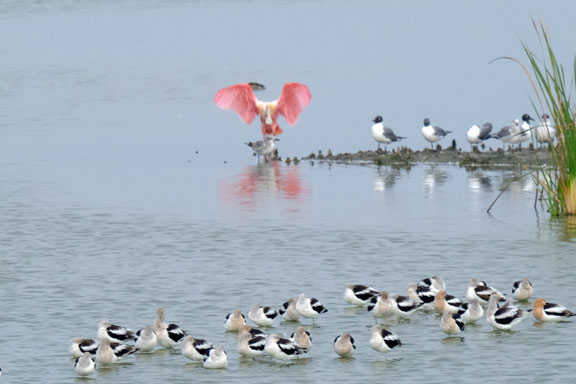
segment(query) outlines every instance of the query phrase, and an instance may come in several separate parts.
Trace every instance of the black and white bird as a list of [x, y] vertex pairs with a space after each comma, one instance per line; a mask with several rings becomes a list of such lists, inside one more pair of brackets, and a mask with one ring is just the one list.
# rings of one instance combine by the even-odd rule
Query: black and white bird
[[264, 349], [267, 341], [267, 337], [264, 333], [253, 334], [251, 327], [247, 325], [243, 325], [239, 330], [238, 335], [238, 342], [237, 349], [239, 354], [246, 357], [255, 358], [264, 354]]
[[492, 137], [491, 134], [493, 127], [491, 123], [484, 123], [482, 128], [475, 124], [467, 131], [467, 141], [471, 144], [478, 144]]
[[465, 323], [473, 323], [481, 319], [484, 315], [484, 310], [477, 299], [472, 300], [474, 301], [463, 303], [462, 304], [457, 314], [460, 316], [461, 320]]
[[523, 114], [522, 119], [522, 123], [520, 127], [520, 133], [516, 135], [515, 139], [515, 143], [519, 143], [520, 147], [522, 142], [530, 141], [532, 137], [532, 128], [530, 124], [530, 121], [534, 121], [533, 117], [532, 119], [528, 114]]
[[206, 357], [203, 362], [203, 367], [210, 369], [222, 369], [227, 367], [227, 355], [224, 350], [222, 345], [216, 345], [214, 348], [210, 349]]
[[74, 369], [76, 373], [80, 376], [87, 376], [93, 373], [95, 368], [95, 364], [93, 356], [88, 352], [84, 352], [81, 356], [76, 359]]
[[238, 332], [241, 327], [246, 324], [245, 317], [242, 313], [240, 309], [235, 309], [233, 313], [229, 313], [225, 318], [224, 327], [228, 332]]
[[526, 277], [521, 280], [513, 283], [512, 293], [515, 300], [522, 301], [527, 301], [532, 295], [533, 291], [533, 287], [531, 283], [527, 277]]
[[152, 326], [148, 325], [143, 329], [141, 329], [136, 332], [137, 338], [135, 343], [135, 347], [139, 349], [141, 353], [142, 352], [152, 352], [156, 347], [158, 343], [156, 334]]
[[78, 338], [73, 338], [70, 344], [69, 349], [70, 354], [75, 358], [79, 358], [81, 356], [86, 352], [90, 353], [91, 355], [95, 355], [98, 347], [98, 341], [93, 339], [88, 338], [84, 338], [76, 337]]
[[317, 298], [308, 298], [305, 293], [301, 293], [297, 298], [296, 307], [297, 311], [305, 318], [312, 318], [313, 320], [321, 314], [328, 312], [328, 311]]
[[372, 135], [375, 141], [378, 142], [378, 150], [381, 144], [387, 145], [391, 143], [396, 142], [403, 139], [407, 139], [404, 137], [398, 136], [394, 133], [392, 129], [384, 126], [383, 124], [383, 120], [381, 116], [377, 116], [371, 121], [375, 124], [372, 125]]
[[576, 314], [561, 305], [546, 302], [546, 300], [542, 298], [538, 298], [534, 303], [533, 308], [533, 315], [538, 321], [547, 322], [557, 322], [568, 318], [576, 315]]
[[96, 363], [103, 365], [108, 365], [116, 363], [117, 361], [138, 351], [138, 349], [133, 346], [121, 343], [111, 342], [107, 339], [102, 339], [99, 344], [96, 355]]
[[458, 334], [465, 329], [464, 323], [458, 314], [455, 314], [447, 310], [443, 312], [439, 325], [441, 330], [446, 334], [450, 336], [454, 336]]
[[165, 309], [161, 307], [157, 309], [157, 317], [154, 324], [154, 330], [156, 334], [157, 338], [158, 345], [164, 348], [172, 348], [175, 346], [187, 335], [185, 331], [176, 324], [169, 324], [165, 323]]
[[276, 149], [275, 142], [280, 140], [272, 135], [265, 135], [263, 140], [259, 140], [255, 142], [244, 143], [248, 146], [257, 154], [259, 160], [260, 160], [260, 156], [264, 156], [264, 161], [268, 161], [271, 160], [274, 153]]
[[424, 124], [421, 131], [424, 138], [430, 143], [432, 149], [433, 147], [433, 143], [438, 141], [445, 137], [448, 134], [452, 131], [447, 131], [437, 126], [430, 125], [430, 121], [427, 117], [424, 121]]
[[269, 327], [273, 324], [274, 320], [278, 315], [278, 312], [272, 308], [267, 306], [262, 307], [258, 304], [254, 304], [248, 314], [249, 319], [253, 321], [256, 325], [264, 327]]
[[501, 301], [505, 300], [505, 296], [501, 293], [495, 289], [487, 285], [486, 281], [480, 281], [476, 278], [472, 278], [468, 286], [467, 290], [466, 297], [468, 301], [478, 300], [479, 302], [484, 304], [488, 303], [490, 297], [494, 292], [498, 295]]
[[486, 311], [486, 318], [488, 323], [495, 329], [508, 330], [523, 320], [527, 316], [528, 312], [513, 305], [508, 300], [498, 308], [498, 302], [500, 298], [499, 294], [493, 293], [490, 297]]
[[371, 335], [369, 341], [371, 348], [379, 352], [388, 352], [394, 348], [402, 346], [402, 343], [397, 335], [385, 329], [379, 325], [374, 325], [371, 329]]
[[107, 320], [103, 320], [99, 323], [98, 334], [98, 339], [101, 340], [105, 339], [111, 342], [121, 343], [127, 341], [136, 340], [136, 333], [132, 330], [126, 327], [118, 325], [113, 324]]
[[273, 334], [268, 337], [264, 350], [267, 354], [274, 358], [282, 360], [291, 360], [296, 358], [303, 353], [302, 349], [299, 347], [295, 341], [291, 339], [285, 338], [277, 334]]
[[368, 312], [370, 312], [375, 319], [389, 316], [393, 314], [395, 309], [396, 304], [394, 300], [387, 291], [381, 291], [380, 295], [374, 296], [371, 298], [370, 302], [367, 307]]
[[435, 294], [440, 291], [442, 290], [446, 290], [446, 284], [444, 280], [441, 276], [437, 275], [434, 275], [434, 276], [420, 280], [417, 284], [418, 288], [419, 287], [427, 288]]
[[346, 284], [344, 290], [343, 299], [348, 303], [354, 305], [364, 305], [368, 303], [372, 297], [380, 294], [380, 292], [373, 288], [365, 285], [359, 284]]
[[354, 339], [349, 332], [344, 332], [343, 334], [336, 337], [333, 344], [334, 351], [341, 357], [350, 357], [354, 352], [356, 348]]
[[191, 336], [185, 336], [183, 340], [181, 351], [182, 349], [182, 354], [187, 358], [194, 361], [202, 361], [208, 356], [209, 352], [213, 347], [213, 345], [207, 341], [203, 339], [195, 338]]
[[462, 304], [462, 301], [456, 297], [448, 294], [443, 289], [436, 294], [435, 304], [435, 308], [437, 312], [443, 314], [446, 310], [454, 314], [458, 312]]
[[296, 298], [292, 297], [288, 300], [288, 301], [284, 302], [280, 307], [278, 312], [283, 319], [287, 321], [297, 321], [300, 317], [300, 313], [297, 311], [296, 306]]
[[302, 326], [298, 326], [295, 331], [292, 333], [291, 337], [301, 349], [304, 353], [308, 353], [312, 346], [312, 341], [311, 334]]
[[402, 317], [406, 317], [411, 315], [417, 310], [424, 304], [421, 300], [415, 300], [407, 296], [397, 295], [393, 295], [392, 298], [395, 303], [394, 307], [394, 312], [398, 315]]

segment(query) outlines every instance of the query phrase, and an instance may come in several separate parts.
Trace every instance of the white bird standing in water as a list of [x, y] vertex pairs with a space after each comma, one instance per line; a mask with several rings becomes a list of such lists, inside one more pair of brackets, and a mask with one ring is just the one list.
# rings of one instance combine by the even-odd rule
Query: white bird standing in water
[[137, 338], [135, 343], [135, 347], [139, 349], [142, 352], [152, 352], [156, 348], [157, 344], [157, 337], [152, 326], [149, 325], [144, 328], [136, 332]]
[[513, 286], [512, 291], [514, 299], [521, 301], [527, 301], [531, 296], [533, 292], [533, 288], [531, 283], [527, 277], [526, 277], [520, 281], [513, 282]]
[[336, 337], [333, 344], [334, 350], [339, 356], [344, 357], [350, 357], [354, 352], [356, 348], [354, 339], [349, 332], [344, 332], [343, 334]]
[[244, 143], [248, 146], [258, 155], [258, 161], [260, 158], [260, 156], [263, 156], [265, 162], [272, 160], [275, 150], [276, 150], [275, 141], [280, 141], [272, 135], [265, 135], [263, 140], [259, 140], [255, 142]]
[[512, 305], [507, 301], [498, 308], [498, 302], [500, 298], [499, 294], [493, 293], [490, 297], [486, 313], [487, 322], [495, 329], [508, 330], [523, 320], [527, 316], [528, 312]]
[[305, 293], [301, 293], [298, 297], [296, 305], [296, 308], [301, 315], [306, 318], [312, 318], [313, 320], [321, 314], [329, 311], [315, 298], [307, 298]]
[[172, 348], [178, 343], [186, 336], [186, 332], [177, 325], [175, 324], [165, 324], [165, 312], [164, 308], [160, 307], [157, 311], [157, 318], [154, 324], [154, 330], [156, 334], [158, 343], [161, 347], [166, 348]]
[[541, 124], [535, 128], [535, 138], [540, 144], [553, 143], [556, 136], [556, 128], [551, 124], [549, 119], [549, 115], [543, 113]]
[[555, 322], [563, 320], [576, 315], [576, 314], [561, 305], [546, 302], [546, 300], [542, 298], [538, 298], [535, 302], [533, 306], [533, 315], [538, 321], [549, 322]]
[[229, 313], [226, 317], [224, 324], [224, 328], [229, 332], [238, 332], [242, 326], [246, 324], [245, 317], [242, 313], [240, 309], [235, 309], [233, 313]]
[[465, 329], [465, 326], [459, 315], [453, 313], [449, 310], [444, 310], [443, 314], [439, 325], [441, 330], [446, 334], [450, 336], [454, 336], [458, 334]]
[[210, 349], [209, 353], [203, 363], [204, 368], [215, 369], [222, 369], [227, 367], [227, 355], [222, 346], [223, 345], [218, 345], [211, 349]]
[[377, 290], [371, 287], [365, 285], [359, 284], [346, 284], [345, 287], [343, 297], [346, 302], [353, 305], [364, 305], [368, 303], [372, 297], [381, 294]]
[[397, 335], [385, 329], [379, 325], [374, 325], [371, 329], [371, 334], [369, 342], [371, 348], [379, 352], [388, 352], [394, 348], [402, 346], [402, 343]]
[[297, 311], [296, 306], [296, 298], [293, 297], [289, 299], [289, 300], [282, 304], [278, 312], [283, 319], [287, 321], [297, 321], [300, 317], [300, 313]]

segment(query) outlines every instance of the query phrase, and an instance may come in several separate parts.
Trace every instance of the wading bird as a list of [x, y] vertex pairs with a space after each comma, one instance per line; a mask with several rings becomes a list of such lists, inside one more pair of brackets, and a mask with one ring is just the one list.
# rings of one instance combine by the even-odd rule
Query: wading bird
[[307, 86], [299, 83], [292, 82], [284, 85], [281, 95], [278, 99], [270, 102], [261, 101], [256, 98], [251, 84], [237, 84], [219, 90], [214, 97], [214, 102], [219, 108], [234, 111], [241, 117], [246, 124], [250, 124], [256, 116], [260, 116], [263, 135], [272, 135], [276, 136], [282, 133], [282, 129], [278, 126], [278, 115], [282, 115], [291, 126], [295, 125], [301, 112], [311, 103], [311, 95]]

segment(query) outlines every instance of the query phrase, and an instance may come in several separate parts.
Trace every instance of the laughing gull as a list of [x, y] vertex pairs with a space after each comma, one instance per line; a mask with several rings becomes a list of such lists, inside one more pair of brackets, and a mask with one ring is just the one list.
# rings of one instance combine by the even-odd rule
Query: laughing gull
[[439, 127], [430, 125], [430, 121], [427, 117], [424, 121], [424, 125], [422, 128], [422, 134], [426, 140], [430, 142], [431, 147], [433, 150], [433, 144], [431, 144], [440, 140], [452, 131], [446, 131]]
[[514, 139], [516, 135], [520, 133], [521, 130], [518, 118], [513, 120], [513, 125], [509, 126], [502, 127], [499, 131], [491, 135], [494, 138], [496, 138], [502, 141], [504, 146], [505, 143], [512, 144], [514, 143]]
[[549, 120], [549, 115], [543, 113], [542, 117], [542, 121], [540, 125], [535, 128], [535, 137], [538, 142], [542, 144], [547, 143], [553, 143], [554, 139], [556, 135], [556, 130], [554, 126], [552, 126]]
[[258, 160], [260, 160], [260, 156], [264, 156], [264, 161], [268, 161], [272, 159], [272, 155], [276, 149], [275, 145], [275, 141], [280, 141], [272, 135], [265, 135], [263, 140], [259, 140], [255, 142], [249, 142], [244, 144], [248, 145], [258, 156]]
[[383, 121], [381, 116], [377, 116], [372, 120], [374, 123], [372, 129], [372, 135], [374, 140], [378, 142], [378, 149], [380, 149], [380, 145], [381, 143], [385, 144], [385, 153], [386, 151], [386, 145], [406, 138], [400, 136], [396, 136], [392, 129], [384, 126], [382, 121]]
[[481, 128], [475, 124], [467, 131], [467, 141], [471, 144], [478, 144], [492, 137], [490, 134], [493, 128], [491, 123], [485, 123]]

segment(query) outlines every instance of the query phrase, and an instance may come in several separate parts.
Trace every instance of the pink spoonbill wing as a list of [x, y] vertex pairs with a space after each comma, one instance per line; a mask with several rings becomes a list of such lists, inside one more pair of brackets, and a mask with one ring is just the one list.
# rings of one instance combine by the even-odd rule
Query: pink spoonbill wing
[[279, 97], [276, 112], [285, 117], [286, 121], [292, 126], [296, 124], [299, 114], [307, 107], [308, 107], [311, 101], [311, 95], [309, 89], [306, 85], [298, 83], [286, 83], [283, 88], [280, 98]]
[[259, 113], [256, 102], [257, 100], [252, 88], [249, 84], [239, 84], [231, 86], [222, 89], [217, 92], [214, 98], [214, 101], [217, 106], [222, 109], [233, 110], [241, 117], [246, 124], [250, 124]]

